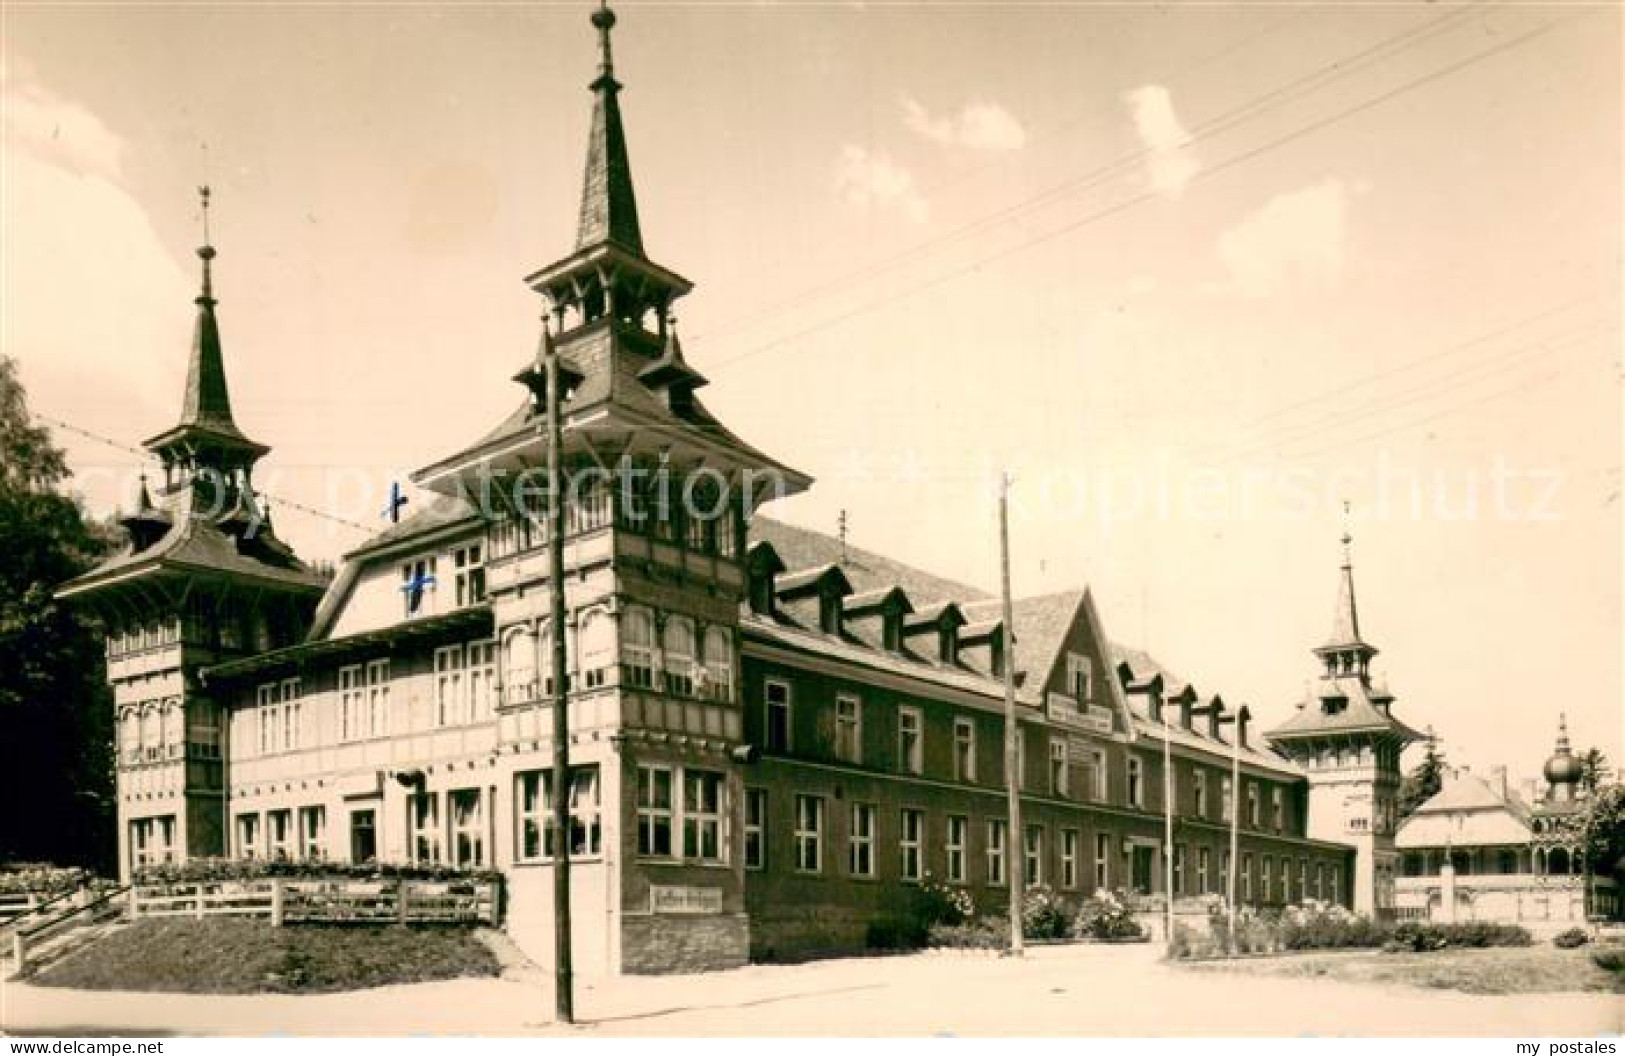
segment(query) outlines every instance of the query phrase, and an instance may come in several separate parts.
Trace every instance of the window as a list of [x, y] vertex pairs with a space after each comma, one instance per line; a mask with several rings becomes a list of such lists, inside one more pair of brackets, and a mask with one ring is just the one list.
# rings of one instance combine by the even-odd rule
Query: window
[[292, 813], [288, 808], [266, 812], [267, 841], [267, 857], [274, 860], [288, 860], [292, 855], [294, 835]]
[[1028, 887], [1045, 882], [1043, 863], [1044, 828], [1040, 825], [1029, 825], [1025, 827], [1024, 858], [1024, 882]]
[[419, 864], [439, 863], [442, 858], [442, 836], [440, 822], [438, 792], [421, 791], [408, 798], [408, 827], [410, 835], [412, 860]]
[[404, 615], [408, 618], [428, 613], [433, 607], [427, 601], [436, 589], [435, 571], [437, 558], [430, 557], [404, 562], [401, 568], [401, 591], [404, 601]]
[[1067, 660], [1068, 672], [1068, 685], [1072, 696], [1082, 705], [1092, 701], [1092, 662], [1089, 656], [1069, 652]]
[[[519, 843], [517, 858], [521, 861], [535, 861], [551, 859], [554, 853], [553, 835], [554, 827], [551, 770], [524, 772], [518, 775]], [[569, 768], [571, 791], [569, 806], [570, 828], [569, 853], [573, 856], [595, 856], [601, 853], [601, 812], [598, 768], [595, 764]]]
[[1256, 782], [1247, 782], [1246, 787], [1247, 809], [1247, 824], [1253, 828], [1258, 828], [1260, 823], [1259, 789]]
[[1207, 814], [1207, 775], [1205, 771], [1195, 770], [1192, 776], [1192, 802], [1193, 814], [1201, 818], [1205, 818]]
[[1001, 886], [1007, 883], [1006, 872], [1006, 843], [1007, 829], [1005, 821], [991, 820], [987, 824], [987, 845], [986, 849], [987, 883], [991, 886]]
[[1308, 864], [1306, 859], [1298, 859], [1298, 877], [1297, 881], [1298, 897], [1300, 902], [1308, 898], [1309, 891], [1308, 880]]
[[835, 753], [838, 759], [855, 764], [861, 762], [861, 703], [857, 698], [845, 695], [836, 697], [836, 730]]
[[302, 807], [299, 812], [300, 856], [307, 860], [318, 860], [325, 857], [325, 807], [321, 806]]
[[1274, 832], [1282, 833], [1284, 825], [1284, 799], [1283, 790], [1279, 787], [1272, 787], [1271, 792], [1271, 804], [1272, 826]]
[[1187, 892], [1186, 875], [1187, 847], [1183, 844], [1178, 844], [1174, 846], [1173, 867], [1173, 877], [1172, 894], [1179, 895]]
[[1231, 778], [1225, 776], [1221, 783], [1221, 821], [1230, 822], [1234, 819], [1234, 791]]
[[577, 656], [576, 661], [582, 688], [589, 689], [599, 688], [607, 684], [609, 671], [614, 661], [614, 632], [610, 617], [601, 610], [593, 609], [583, 616], [576, 633]]
[[1253, 866], [1253, 857], [1250, 852], [1243, 854], [1240, 861], [1241, 885], [1242, 890], [1241, 897], [1242, 902], [1251, 902], [1253, 898], [1252, 874]]
[[787, 683], [769, 680], [764, 684], [765, 710], [764, 735], [766, 751], [785, 753], [791, 749], [791, 689]]
[[1339, 866], [1333, 865], [1328, 868], [1329, 886], [1329, 890], [1328, 901], [1334, 904], [1339, 904]]
[[1291, 861], [1283, 856], [1280, 860], [1280, 900], [1285, 903], [1292, 903], [1290, 880]]
[[903, 808], [900, 815], [901, 828], [899, 836], [900, 858], [900, 877], [906, 881], [919, 881], [923, 876], [923, 837], [925, 821], [924, 812], [913, 808]]
[[487, 719], [492, 715], [495, 701], [494, 686], [495, 682], [494, 675], [496, 646], [494, 642], [477, 642], [468, 644], [466, 648], [466, 665], [468, 712], [470, 721], [479, 721]]
[[537, 638], [532, 628], [522, 626], [510, 630], [503, 639], [503, 702], [509, 705], [520, 704], [534, 699], [537, 691], [536, 678]]
[[1261, 862], [1261, 893], [1262, 901], [1267, 903], [1272, 900], [1272, 879], [1274, 862], [1270, 855], [1263, 855]]
[[945, 845], [946, 857], [946, 872], [947, 880], [952, 883], [964, 883], [966, 879], [966, 861], [968, 829], [968, 819], [962, 816], [949, 816], [947, 820]]
[[695, 636], [692, 622], [686, 617], [672, 616], [667, 618], [664, 631], [664, 668], [665, 688], [668, 693], [684, 696], [692, 696], [694, 689], [695, 655]]
[[796, 795], [796, 823], [795, 836], [797, 852], [796, 867], [798, 871], [815, 873], [821, 871], [823, 825], [824, 819], [824, 801], [820, 796]]
[[640, 766], [638, 772], [638, 854], [647, 857], [671, 857], [673, 853], [672, 829], [673, 820], [672, 771], [669, 767]]
[[683, 853], [685, 858], [703, 861], [718, 862], [723, 860], [721, 831], [723, 774], [715, 772], [696, 770], [684, 770], [683, 823]]
[[362, 668], [358, 665], [341, 668], [339, 672], [340, 700], [340, 740], [345, 741], [355, 740], [362, 736], [361, 722], [364, 693], [363, 689]]
[[463, 647], [459, 645], [437, 648], [434, 653], [435, 687], [435, 713], [436, 723], [441, 726], [456, 725], [466, 721], [463, 673]]
[[257, 705], [254, 713], [257, 726], [257, 753], [262, 756], [276, 751], [275, 738], [276, 716], [280, 697], [280, 684], [272, 683], [259, 686], [257, 690]]
[[856, 803], [852, 805], [849, 839], [849, 871], [853, 876], [872, 877], [874, 872], [875, 808], [871, 804]]
[[461, 867], [480, 866], [485, 864], [484, 847], [483, 800], [479, 789], [462, 789], [450, 791], [449, 798], [451, 817], [451, 832], [453, 853], [452, 864]]
[[725, 702], [733, 701], [733, 649], [731, 639], [726, 629], [720, 626], [712, 626], [707, 629], [703, 639], [704, 653], [705, 696], [709, 699]]
[[767, 790], [763, 789], [747, 789], [745, 795], [744, 840], [744, 868], [759, 870], [765, 868], [766, 850]]
[[627, 610], [622, 618], [621, 635], [621, 661], [623, 665], [623, 678], [626, 684], [636, 688], [651, 688], [653, 684], [653, 654], [654, 636], [652, 619], [648, 611], [638, 606]]
[[1205, 894], [1210, 892], [1210, 871], [1211, 853], [1208, 847], [1200, 847], [1197, 851], [1197, 858], [1196, 865], [1197, 873], [1196, 877], [1197, 893]]
[[1075, 829], [1063, 829], [1061, 835], [1061, 887], [1068, 889], [1076, 889], [1079, 883], [1078, 862], [1081, 839], [1080, 832]]
[[1110, 836], [1106, 833], [1097, 833], [1095, 839], [1095, 855], [1094, 859], [1095, 883], [1097, 890], [1107, 890], [1110, 886], [1110, 871], [1109, 867], [1110, 845]]
[[976, 742], [974, 720], [967, 718], [955, 719], [955, 779], [965, 782], [976, 782]]
[[475, 604], [484, 600], [486, 591], [482, 547], [478, 542], [467, 546], [453, 550], [454, 581], [455, 587], [455, 604], [459, 608]]
[[1069, 791], [1067, 746], [1065, 741], [1059, 738], [1052, 738], [1049, 743], [1050, 757], [1050, 789], [1053, 796], [1066, 797]]
[[1325, 868], [1324, 863], [1317, 863], [1315, 871], [1315, 897], [1317, 900], [1323, 898], [1323, 894], [1325, 890]]
[[[300, 681], [297, 677], [282, 681], [281, 744], [281, 749], [286, 752], [299, 748], [301, 719]], [[174, 714], [177, 721], [181, 717], [178, 705]], [[178, 721], [174, 732], [179, 733]]]
[[389, 695], [390, 661], [386, 659], [368, 662], [367, 667], [367, 735], [375, 737], [387, 734], [390, 726]]
[[1143, 763], [1139, 757], [1130, 755], [1127, 765], [1127, 794], [1129, 806], [1140, 808], [1144, 807], [1144, 796]]
[[260, 816], [256, 814], [243, 814], [237, 816], [237, 830], [238, 852], [240, 857], [251, 859], [260, 857]]
[[903, 706], [898, 713], [898, 755], [900, 769], [905, 773], [918, 775], [923, 772], [923, 731], [921, 711], [917, 708]]
[[1096, 802], [1107, 802], [1109, 798], [1109, 773], [1107, 756], [1102, 749], [1094, 749], [1088, 752], [1088, 767], [1091, 777], [1091, 795]]

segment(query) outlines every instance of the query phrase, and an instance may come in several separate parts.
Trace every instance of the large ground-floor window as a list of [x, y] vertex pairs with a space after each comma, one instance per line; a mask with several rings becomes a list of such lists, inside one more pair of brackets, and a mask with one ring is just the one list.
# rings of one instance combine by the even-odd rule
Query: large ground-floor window
[[[520, 862], [551, 859], [554, 853], [553, 836], [554, 817], [552, 771], [546, 770], [517, 774], [517, 785], [519, 829], [517, 839], [516, 857]], [[574, 857], [591, 857], [601, 854], [601, 796], [598, 765], [570, 768], [571, 791], [569, 804], [570, 824], [569, 852]]]

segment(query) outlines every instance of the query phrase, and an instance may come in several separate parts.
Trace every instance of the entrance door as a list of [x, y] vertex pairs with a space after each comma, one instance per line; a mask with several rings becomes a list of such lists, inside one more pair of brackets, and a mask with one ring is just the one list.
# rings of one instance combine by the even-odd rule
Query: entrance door
[[374, 860], [377, 855], [376, 832], [376, 815], [373, 809], [353, 810], [350, 817], [350, 838], [351, 860], [358, 863]]
[[1152, 892], [1153, 876], [1153, 848], [1145, 845], [1134, 845], [1131, 849], [1131, 880], [1133, 891], [1137, 893], [1148, 894]]

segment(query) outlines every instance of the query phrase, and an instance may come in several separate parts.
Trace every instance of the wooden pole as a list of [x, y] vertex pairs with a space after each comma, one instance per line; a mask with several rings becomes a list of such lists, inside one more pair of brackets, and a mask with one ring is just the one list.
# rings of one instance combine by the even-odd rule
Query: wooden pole
[[552, 797], [555, 957], [555, 1019], [562, 1024], [574, 1023], [573, 998], [573, 957], [570, 896], [569, 735], [567, 715], [563, 511], [561, 458], [562, 434], [558, 360], [548, 322], [544, 319], [544, 342], [548, 488], [547, 492], [552, 694]]
[[1021, 821], [1019, 728], [1016, 710], [1014, 685], [1015, 641], [1010, 576], [1008, 508], [1009, 475], [1005, 474], [1001, 479], [999, 510], [1002, 598], [1002, 612], [1006, 645], [1003, 672], [1005, 712], [1004, 769], [1008, 807], [1009, 836], [1006, 841], [1007, 853], [1010, 857], [1010, 900], [1009, 911], [1011, 934], [1010, 953], [1014, 956], [1024, 956], [1023, 915], [1025, 875], [1025, 839]]
[[1164, 870], [1165, 890], [1165, 942], [1166, 951], [1171, 958], [1173, 951], [1175, 915], [1174, 910], [1174, 850], [1173, 805], [1174, 791], [1170, 732], [1165, 707], [1161, 714], [1163, 741]]
[[1231, 822], [1229, 848], [1229, 866], [1227, 882], [1227, 912], [1230, 953], [1234, 955], [1237, 951], [1236, 929], [1237, 913], [1237, 880], [1239, 865], [1239, 822], [1241, 791], [1239, 761], [1240, 722], [1238, 716], [1231, 744], [1231, 787], [1230, 806]]

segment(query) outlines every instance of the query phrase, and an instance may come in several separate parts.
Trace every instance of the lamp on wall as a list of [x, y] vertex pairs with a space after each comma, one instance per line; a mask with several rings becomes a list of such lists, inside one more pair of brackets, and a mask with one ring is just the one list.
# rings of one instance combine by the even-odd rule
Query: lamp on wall
[[404, 787], [422, 791], [426, 783], [426, 775], [422, 769], [413, 769], [402, 771], [396, 771], [394, 775], [396, 781]]

